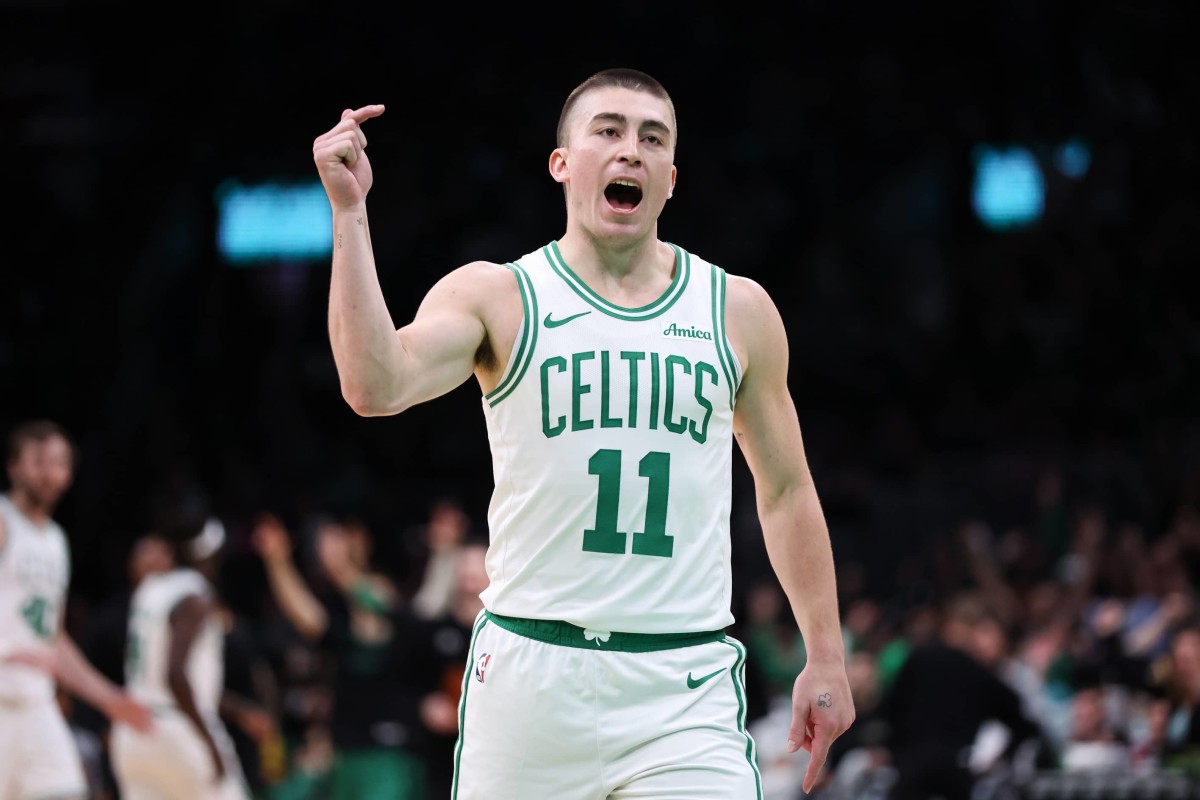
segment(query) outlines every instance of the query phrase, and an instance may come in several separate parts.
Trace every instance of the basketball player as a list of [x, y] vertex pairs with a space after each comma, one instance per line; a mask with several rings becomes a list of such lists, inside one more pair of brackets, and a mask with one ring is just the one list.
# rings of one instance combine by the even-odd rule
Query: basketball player
[[145, 577], [137, 586], [131, 602], [125, 672], [128, 691], [156, 711], [156, 730], [148, 735], [120, 725], [114, 727], [111, 741], [112, 763], [123, 800], [247, 800], [250, 796], [232, 741], [219, 716], [223, 705], [232, 701], [244, 708], [249, 701], [231, 698], [224, 690], [224, 630], [220, 622], [213, 582], [225, 533], [221, 522], [204, 516], [185, 503], [171, 514], [175, 519], [157, 524], [156, 532], [175, 545], [172, 569]]
[[365, 201], [373, 181], [362, 123], [385, 112], [382, 104], [344, 110], [340, 123], [315, 139], [313, 156], [334, 214], [329, 331], [344, 398], [360, 416], [392, 415], [448, 392], [475, 374], [493, 455], [495, 487], [489, 514], [488, 580], [464, 681], [454, 794], [460, 800], [492, 797], [749, 799], [763, 796], [753, 741], [745, 730], [744, 646], [723, 632], [733, 622], [729, 528], [733, 439], [739, 443], [755, 479], [758, 509], [769, 555], [804, 637], [809, 662], [795, 683], [788, 749], [811, 752], [803, 788], [812, 789], [831, 743], [855, 718], [845, 668], [829, 535], [805, 457], [796, 412], [787, 386], [788, 344], [779, 312], [762, 288], [658, 237], [657, 220], [676, 184], [676, 119], [672, 101], [658, 81], [640, 72], [621, 68], [593, 75], [571, 93], [563, 107], [548, 172], [566, 192], [566, 229], [562, 237], [508, 263], [472, 262], [449, 273], [426, 294], [412, 322], [395, 330], [377, 278]]
[[56, 700], [56, 683], [110, 717], [147, 730], [152, 722], [151, 713], [92, 667], [63, 628], [63, 614], [70, 578], [70, 560], [67, 537], [52, 515], [73, 480], [75, 451], [65, 431], [52, 421], [31, 421], [17, 426], [10, 434], [7, 467], [11, 488], [0, 497], [0, 800], [31, 800], [48, 797], [85, 799], [88, 791], [78, 749]]

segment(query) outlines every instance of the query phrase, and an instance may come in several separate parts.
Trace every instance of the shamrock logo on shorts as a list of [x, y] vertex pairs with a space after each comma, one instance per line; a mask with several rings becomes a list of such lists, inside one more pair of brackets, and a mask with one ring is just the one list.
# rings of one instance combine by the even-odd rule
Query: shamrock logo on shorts
[[598, 647], [599, 646], [610, 639], [611, 633], [606, 631], [600, 631], [589, 629], [585, 629], [583, 634], [586, 641], [595, 641]]

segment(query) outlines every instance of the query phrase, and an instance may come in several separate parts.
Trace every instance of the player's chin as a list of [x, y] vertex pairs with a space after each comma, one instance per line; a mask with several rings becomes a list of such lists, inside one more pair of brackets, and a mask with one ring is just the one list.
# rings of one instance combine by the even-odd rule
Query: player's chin
[[631, 211], [612, 209], [605, 209], [600, 220], [602, 228], [607, 235], [618, 238], [625, 237], [636, 239], [644, 235], [653, 227], [654, 217], [648, 213], [647, 209], [644, 204]]

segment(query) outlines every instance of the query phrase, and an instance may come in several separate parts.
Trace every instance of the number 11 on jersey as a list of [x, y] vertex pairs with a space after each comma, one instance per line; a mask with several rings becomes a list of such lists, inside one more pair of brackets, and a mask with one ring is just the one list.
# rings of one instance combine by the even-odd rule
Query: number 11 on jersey
[[[617, 554], [626, 554], [626, 533], [617, 530], [619, 504], [622, 452], [618, 450], [600, 449], [588, 460], [589, 474], [598, 476], [598, 493], [594, 528], [584, 530], [583, 551]], [[640, 476], [648, 480], [648, 491], [644, 531], [633, 535], [632, 552], [636, 555], [671, 557], [673, 552], [673, 537], [665, 533], [670, 479], [670, 453], [650, 451], [638, 463]]]

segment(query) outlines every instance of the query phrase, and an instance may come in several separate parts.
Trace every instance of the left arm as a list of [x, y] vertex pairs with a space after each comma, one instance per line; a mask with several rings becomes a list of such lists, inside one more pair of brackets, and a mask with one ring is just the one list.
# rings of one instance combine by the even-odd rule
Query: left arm
[[734, 435], [754, 477], [757, 505], [768, 556], [800, 628], [808, 660], [793, 689], [793, 720], [788, 736], [789, 753], [804, 747], [812, 755], [802, 788], [810, 792], [826, 759], [831, 743], [851, 726], [855, 716], [846, 670], [832, 550], [827, 526], [807, 462], [795, 407], [787, 383], [788, 345], [783, 322], [773, 302], [758, 284], [743, 278], [730, 278], [725, 319], [744, 369], [734, 414]]
[[152, 723], [152, 713], [132, 698], [120, 687], [112, 683], [89, 662], [67, 633], [61, 632], [55, 641], [53, 660], [55, 677], [68, 691], [100, 710], [111, 719], [123, 722], [143, 732], [150, 730]]

